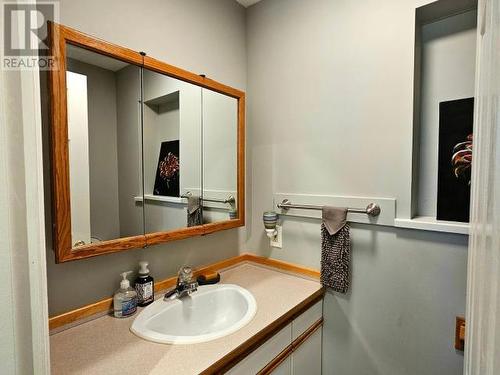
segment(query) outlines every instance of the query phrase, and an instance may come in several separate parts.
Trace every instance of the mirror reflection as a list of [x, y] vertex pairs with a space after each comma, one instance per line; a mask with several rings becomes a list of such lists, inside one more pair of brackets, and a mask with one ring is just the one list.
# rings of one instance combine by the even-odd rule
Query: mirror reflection
[[203, 88], [203, 205], [204, 209], [203, 213], [204, 223], [210, 223], [224, 221], [237, 218], [237, 141], [238, 119], [238, 103], [237, 99]]
[[145, 69], [143, 73], [144, 103], [143, 108], [144, 118], [143, 131], [144, 153], [144, 212], [146, 233], [151, 233], [195, 226], [203, 224], [202, 203], [201, 140], [202, 100], [200, 87]]
[[66, 73], [69, 158], [72, 244], [76, 247], [106, 240], [143, 234], [143, 217], [141, 205], [136, 204], [134, 196], [142, 196], [142, 156], [140, 110], [140, 67], [81, 48], [67, 44]]
[[237, 218], [237, 149], [238, 103], [237, 99], [155, 72], [103, 55], [67, 44], [67, 93], [72, 242], [75, 247], [112, 239], [185, 228]]

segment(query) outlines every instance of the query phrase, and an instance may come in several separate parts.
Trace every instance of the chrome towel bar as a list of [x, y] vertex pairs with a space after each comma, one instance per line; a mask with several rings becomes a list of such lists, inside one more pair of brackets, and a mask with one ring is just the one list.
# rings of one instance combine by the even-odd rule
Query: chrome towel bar
[[[284, 210], [295, 209], [318, 210], [322, 210], [324, 206], [317, 205], [301, 204], [292, 204], [288, 199], [284, 199], [282, 202], [277, 204], [277, 207]], [[380, 214], [381, 210], [379, 205], [374, 203], [370, 203], [365, 209], [359, 208], [347, 208], [347, 211], [351, 213], [363, 213], [368, 215], [374, 217], [378, 216]]]

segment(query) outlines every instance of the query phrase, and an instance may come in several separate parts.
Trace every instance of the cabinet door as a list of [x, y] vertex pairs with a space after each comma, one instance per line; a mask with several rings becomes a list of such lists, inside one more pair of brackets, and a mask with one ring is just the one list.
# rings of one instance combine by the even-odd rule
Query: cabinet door
[[293, 320], [292, 325], [292, 342], [298, 338], [319, 320], [322, 316], [322, 307], [323, 301], [321, 300], [311, 307], [309, 309]]
[[144, 69], [143, 74], [143, 129], [144, 197], [143, 203], [144, 211], [144, 226], [146, 234], [169, 232], [189, 227], [202, 225], [202, 216], [200, 198], [202, 193], [201, 166], [201, 136], [202, 132], [201, 109], [202, 96], [200, 87], [152, 70]]
[[291, 373], [291, 362], [292, 364], [291, 356], [288, 356], [283, 362], [270, 373], [272, 375], [290, 375]]
[[238, 193], [237, 189], [238, 177], [238, 99], [224, 94], [207, 89], [202, 89], [203, 107], [203, 192], [202, 196], [203, 202], [203, 223], [216, 223], [238, 218]]
[[308, 339], [295, 349], [292, 355], [292, 375], [299, 375], [306, 374], [311, 375], [317, 375], [321, 374], [322, 346], [321, 348], [322, 332], [321, 328], [315, 331]]
[[141, 95], [140, 86], [140, 67], [109, 56], [67, 43], [66, 48], [66, 102], [68, 138], [64, 140], [68, 147], [71, 232], [69, 247], [65, 249], [69, 258], [89, 249], [110, 246], [109, 242], [132, 236], [140, 243], [143, 233], [143, 209], [135, 203], [134, 196], [142, 197], [142, 170], [141, 166], [142, 146], [139, 99]]
[[226, 373], [231, 375], [252, 374], [256, 374], [260, 371], [277, 356], [291, 343], [291, 324], [288, 325], [268, 340], [253, 352]]

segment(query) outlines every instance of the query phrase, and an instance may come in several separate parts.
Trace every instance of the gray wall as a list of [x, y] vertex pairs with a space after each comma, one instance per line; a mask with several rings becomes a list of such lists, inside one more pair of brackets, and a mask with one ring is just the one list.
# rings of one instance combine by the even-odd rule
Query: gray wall
[[130, 65], [116, 72], [117, 113], [118, 132], [117, 136], [118, 152], [118, 176], [119, 198], [120, 233], [123, 237], [136, 235], [144, 233], [143, 213], [142, 206], [134, 201], [134, 196], [142, 196], [142, 135], [139, 106], [140, 102], [140, 68]]
[[[82, 1], [62, 0], [60, 4], [61, 23], [111, 42], [139, 51], [145, 51], [151, 56], [191, 71], [205, 74], [209, 77], [246, 91], [245, 9], [233, 0], [158, 0], [139, 2], [134, 0]], [[244, 230], [230, 230], [207, 236], [162, 245], [149, 248], [102, 256], [91, 259], [56, 265], [49, 232], [47, 257], [49, 301], [49, 314], [54, 315], [110, 296], [119, 285], [119, 272], [136, 268], [136, 262], [142, 259], [150, 260], [152, 275], [158, 279], [162, 279], [175, 273], [182, 264], [200, 265], [237, 255], [240, 244], [243, 240]], [[46, 191], [50, 193], [48, 168], [46, 174]], [[51, 228], [49, 215], [46, 228]], [[45, 94], [44, 107], [46, 111], [47, 98]], [[45, 113], [45, 132], [48, 126]], [[50, 207], [49, 195], [46, 204]], [[44, 164], [48, 165], [47, 155]]]
[[[263, 211], [271, 209], [273, 193], [288, 193], [396, 197], [398, 217], [408, 217], [410, 213], [412, 151], [411, 147], [412, 121], [415, 6], [426, 2], [410, 0], [308, 0], [264, 0], [247, 10], [248, 86], [248, 176], [251, 180], [251, 213], [250, 234], [245, 248], [262, 255], [319, 268], [320, 256], [320, 221], [312, 219], [288, 218], [284, 220], [283, 249], [271, 249], [264, 233], [261, 216]], [[347, 295], [327, 294], [324, 308], [323, 373], [341, 375], [459, 374], [462, 370], [462, 355], [453, 349], [454, 318], [465, 310], [467, 236], [352, 224], [352, 287]]]

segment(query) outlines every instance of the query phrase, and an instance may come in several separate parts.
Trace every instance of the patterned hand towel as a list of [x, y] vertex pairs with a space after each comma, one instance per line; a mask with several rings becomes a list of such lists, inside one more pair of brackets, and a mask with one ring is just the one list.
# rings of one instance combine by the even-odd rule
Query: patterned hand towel
[[203, 221], [202, 209], [201, 204], [201, 200], [199, 196], [192, 195], [187, 198], [188, 202], [187, 207], [187, 226], [190, 227], [200, 225], [202, 225]]
[[321, 274], [320, 278], [323, 286], [332, 288], [335, 292], [346, 293], [349, 287], [350, 279], [350, 231], [349, 226], [346, 222], [347, 212], [347, 208], [323, 207], [322, 214], [323, 223], [321, 227], [322, 241], [321, 268]]

